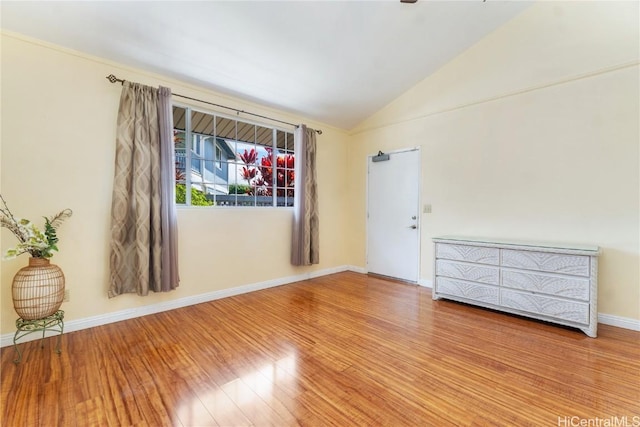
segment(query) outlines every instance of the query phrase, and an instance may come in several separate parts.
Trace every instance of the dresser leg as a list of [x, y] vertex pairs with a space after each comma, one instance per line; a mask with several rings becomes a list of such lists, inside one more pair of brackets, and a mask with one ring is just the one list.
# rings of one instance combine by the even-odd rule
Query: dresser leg
[[596, 338], [597, 336], [597, 323], [594, 324], [596, 325], [590, 328], [581, 328], [580, 330], [582, 331], [588, 336], [592, 338]]

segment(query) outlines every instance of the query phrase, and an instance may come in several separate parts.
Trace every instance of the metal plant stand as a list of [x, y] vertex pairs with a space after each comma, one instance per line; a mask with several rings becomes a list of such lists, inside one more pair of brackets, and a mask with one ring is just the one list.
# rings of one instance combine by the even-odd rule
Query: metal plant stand
[[45, 347], [42, 341], [45, 337], [46, 331], [51, 331], [60, 332], [57, 338], [56, 351], [57, 354], [61, 354], [61, 340], [64, 329], [64, 311], [58, 310], [57, 312], [45, 318], [33, 320], [26, 320], [19, 317], [16, 321], [16, 326], [17, 330], [13, 340], [15, 349], [18, 355], [17, 359], [14, 359], [14, 363], [19, 364], [22, 358], [22, 354], [18, 346], [17, 341], [27, 335], [37, 332], [42, 332], [41, 347]]

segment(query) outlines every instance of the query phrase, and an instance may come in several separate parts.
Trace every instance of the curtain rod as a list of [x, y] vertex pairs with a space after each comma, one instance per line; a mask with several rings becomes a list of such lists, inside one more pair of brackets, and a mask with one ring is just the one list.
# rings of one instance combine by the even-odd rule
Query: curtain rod
[[[239, 114], [240, 113], [249, 115], [289, 125], [297, 128], [299, 125], [276, 119], [266, 116], [253, 113], [222, 105], [182, 95], [176, 93], [172, 93], [173, 96], [181, 97], [182, 98], [191, 100], [226, 109], [234, 111]], [[126, 80], [118, 79], [118, 78], [112, 74], [106, 77], [111, 83], [119, 82], [122, 86]], [[323, 133], [321, 129], [312, 129], [320, 135]]]

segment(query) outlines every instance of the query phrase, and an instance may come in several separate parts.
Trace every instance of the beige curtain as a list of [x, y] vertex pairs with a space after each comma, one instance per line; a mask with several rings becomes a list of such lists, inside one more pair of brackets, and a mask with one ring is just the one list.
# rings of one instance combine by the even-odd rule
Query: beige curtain
[[299, 125], [294, 134], [296, 162], [294, 205], [294, 218], [292, 238], [292, 252], [291, 261], [295, 266], [319, 264], [319, 218], [316, 170], [316, 133], [314, 129], [309, 129], [304, 125]]
[[108, 296], [112, 297], [125, 293], [135, 293], [146, 296], [150, 290], [156, 292], [173, 290], [178, 286], [177, 253], [177, 230], [175, 217], [173, 143], [172, 138], [171, 91], [167, 88], [158, 89], [130, 82], [124, 82], [117, 121], [116, 152], [111, 222], [110, 285]]

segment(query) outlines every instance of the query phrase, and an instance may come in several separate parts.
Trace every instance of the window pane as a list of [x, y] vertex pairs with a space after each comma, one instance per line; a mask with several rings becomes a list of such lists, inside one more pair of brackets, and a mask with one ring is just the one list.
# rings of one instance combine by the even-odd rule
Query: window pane
[[293, 138], [293, 134], [281, 131], [277, 131], [277, 143], [278, 149], [276, 155], [276, 166], [277, 180], [276, 185], [278, 200], [277, 198], [277, 206], [293, 206], [294, 186], [295, 172], [294, 174], [295, 160]]
[[237, 121], [221, 117], [216, 117], [215, 124], [215, 133], [217, 137], [230, 140], [236, 140], [236, 122]]
[[186, 112], [185, 108], [177, 106], [173, 106], [173, 121], [174, 129], [185, 131], [186, 127], [185, 126], [185, 122]]
[[239, 160], [239, 171], [238, 182], [243, 185], [241, 194], [237, 194], [237, 202], [239, 206], [256, 206], [256, 197], [262, 190], [263, 185], [259, 167], [260, 158], [264, 149], [256, 144], [256, 126], [248, 123], [237, 122], [237, 135], [236, 148]]
[[175, 191], [176, 204], [186, 204], [186, 161], [185, 138], [185, 118], [186, 112], [184, 108], [173, 106], [173, 118], [174, 126], [173, 137], [175, 153], [175, 180], [176, 184]]
[[255, 147], [257, 156], [256, 168], [257, 166], [256, 195], [261, 197], [258, 204], [262, 206], [272, 206], [273, 202], [272, 198], [273, 192], [272, 162], [273, 154], [273, 144], [272, 129], [261, 126], [255, 126], [255, 137], [256, 143]]
[[198, 134], [205, 135], [213, 135], [213, 128], [214, 116], [210, 114], [202, 112], [192, 110], [191, 119], [191, 131]]
[[176, 182], [185, 182], [186, 178], [186, 152], [184, 142], [185, 137], [184, 132], [174, 129], [173, 135], [175, 151], [175, 178]]

